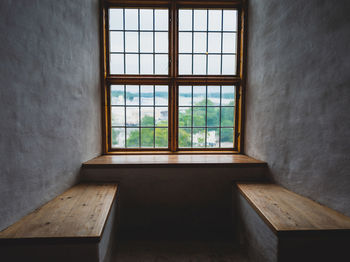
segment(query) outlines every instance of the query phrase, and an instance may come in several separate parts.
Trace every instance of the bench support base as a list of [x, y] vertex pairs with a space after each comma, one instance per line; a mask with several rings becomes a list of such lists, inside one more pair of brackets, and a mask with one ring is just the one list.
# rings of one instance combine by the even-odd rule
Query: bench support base
[[274, 232], [258, 214], [241, 194], [234, 188], [235, 198], [237, 202], [240, 217], [239, 220], [239, 227], [241, 238], [241, 242], [245, 243], [247, 247], [250, 261], [259, 262], [288, 262], [303, 261], [307, 262], [314, 261], [350, 261], [350, 256], [348, 251], [350, 240], [349, 231], [300, 231]]
[[97, 241], [85, 239], [70, 239], [66, 240], [62, 239], [14, 239], [13, 241], [0, 244], [1, 261], [23, 262], [22, 261], [48, 262], [46, 261], [55, 262], [75, 262], [79, 261], [90, 262], [109, 262], [111, 257], [111, 249], [115, 242], [115, 238], [118, 218], [118, 202], [115, 200], [110, 211], [101, 239]]

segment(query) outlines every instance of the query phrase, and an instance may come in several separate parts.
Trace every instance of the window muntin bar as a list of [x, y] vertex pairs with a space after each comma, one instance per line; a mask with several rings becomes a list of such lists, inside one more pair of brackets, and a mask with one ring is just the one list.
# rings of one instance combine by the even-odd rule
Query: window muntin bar
[[169, 14], [168, 9], [110, 8], [109, 11], [109, 45], [110, 63], [109, 70], [111, 75], [168, 75], [169, 67], [169, 52], [168, 43], [169, 35], [168, 26]]
[[179, 149], [194, 148], [217, 148], [234, 149], [234, 129], [236, 86], [221, 86], [207, 85], [205, 86], [179, 86], [178, 100], [179, 102], [178, 109], [179, 145]]
[[238, 14], [237, 10], [215, 9], [179, 9], [179, 75], [237, 75], [237, 53], [238, 29], [237, 24]]
[[116, 149], [129, 148], [168, 148], [168, 117], [169, 113], [168, 106], [168, 86], [160, 85], [111, 85], [110, 101], [111, 119], [112, 139], [112, 148]]

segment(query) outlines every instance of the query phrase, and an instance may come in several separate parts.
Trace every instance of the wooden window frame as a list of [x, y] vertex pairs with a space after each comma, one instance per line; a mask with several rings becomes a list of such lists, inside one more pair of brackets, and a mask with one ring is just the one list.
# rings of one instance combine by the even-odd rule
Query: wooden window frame
[[[163, 0], [154, 1], [126, 0], [100, 0], [101, 55], [102, 117], [102, 132], [103, 154], [205, 154], [212, 153], [217, 154], [240, 153], [244, 152], [243, 138], [244, 128], [244, 107], [246, 75], [246, 49], [247, 0], [199, 1]], [[108, 14], [108, 8], [121, 8], [134, 7], [165, 8], [169, 8], [169, 62], [169, 74], [156, 76], [152, 75], [109, 75], [109, 52], [108, 45], [109, 41]], [[178, 10], [181, 8], [235, 8], [238, 12], [237, 68], [237, 74], [234, 76], [220, 75], [183, 75], [179, 76], [177, 71], [178, 65], [178, 31], [177, 24]], [[158, 85], [169, 85], [169, 103], [168, 108], [169, 116], [168, 120], [169, 126], [168, 149], [155, 148], [151, 149], [133, 148], [112, 149], [111, 145], [110, 96], [109, 88], [111, 84]], [[222, 148], [191, 148], [178, 150], [177, 146], [178, 128], [177, 118], [178, 110], [178, 85], [232, 85], [236, 86], [234, 137], [234, 146], [233, 150], [229, 150]]]

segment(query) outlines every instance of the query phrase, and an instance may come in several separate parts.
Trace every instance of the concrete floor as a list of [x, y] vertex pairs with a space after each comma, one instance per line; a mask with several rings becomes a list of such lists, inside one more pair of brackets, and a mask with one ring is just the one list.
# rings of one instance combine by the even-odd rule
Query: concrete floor
[[114, 252], [112, 261], [133, 262], [138, 261], [153, 262], [160, 261], [172, 261], [176, 262], [180, 261], [203, 262], [213, 262], [218, 261], [223, 262], [227, 261], [240, 262], [248, 262], [247, 254], [243, 248], [238, 248], [231, 242], [187, 241], [143, 241], [123, 240], [117, 242], [117, 247]]

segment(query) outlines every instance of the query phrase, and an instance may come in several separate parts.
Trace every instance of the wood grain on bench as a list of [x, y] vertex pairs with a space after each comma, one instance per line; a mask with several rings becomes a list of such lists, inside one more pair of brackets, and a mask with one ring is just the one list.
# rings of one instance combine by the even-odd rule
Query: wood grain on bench
[[29, 239], [70, 239], [74, 238], [96, 240], [100, 239], [109, 213], [117, 192], [118, 187], [117, 184], [91, 184], [85, 183], [73, 187], [64, 193], [44, 205], [20, 220], [0, 233], [0, 240]]
[[265, 221], [275, 233], [294, 231], [313, 231], [336, 230], [350, 230], [350, 218], [334, 210], [319, 204], [312, 200], [292, 192], [280, 186], [273, 184], [268, 184], [238, 183], [237, 185], [239, 190], [245, 198]]

